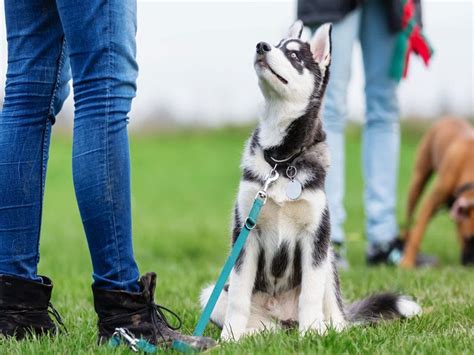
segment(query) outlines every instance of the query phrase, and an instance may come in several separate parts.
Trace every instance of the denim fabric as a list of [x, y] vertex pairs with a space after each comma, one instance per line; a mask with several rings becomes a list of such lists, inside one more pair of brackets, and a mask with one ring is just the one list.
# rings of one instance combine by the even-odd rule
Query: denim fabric
[[344, 239], [343, 225], [346, 215], [343, 203], [345, 186], [344, 181], [345, 147], [344, 134], [347, 118], [347, 88], [350, 78], [350, 71], [353, 45], [356, 39], [360, 39], [363, 55], [365, 78], [366, 116], [363, 135], [363, 145], [364, 197], [366, 221], [366, 234], [369, 243], [373, 245], [383, 245], [388, 243], [398, 235], [398, 227], [396, 221], [396, 193], [398, 169], [400, 132], [397, 93], [397, 83], [389, 77], [389, 67], [396, 36], [389, 31], [383, 2], [370, 0], [341, 20], [333, 25], [332, 36], [332, 56], [331, 73], [324, 107], [323, 118], [331, 155], [331, 166], [328, 173], [326, 188], [331, 216], [332, 240], [341, 243]]
[[56, 116], [68, 94], [68, 82], [72, 73], [75, 107], [73, 154], [73, 174], [75, 191], [92, 259], [94, 284], [98, 287], [131, 291], [138, 291], [139, 272], [133, 254], [131, 229], [130, 168], [127, 123], [132, 100], [135, 95], [138, 70], [135, 58], [136, 0], [90, 0], [86, 1], [64, 0], [5, 0], [5, 7], [8, 47], [8, 65], [4, 104], [0, 116], [0, 272], [38, 281], [37, 270], [42, 207], [51, 130]]

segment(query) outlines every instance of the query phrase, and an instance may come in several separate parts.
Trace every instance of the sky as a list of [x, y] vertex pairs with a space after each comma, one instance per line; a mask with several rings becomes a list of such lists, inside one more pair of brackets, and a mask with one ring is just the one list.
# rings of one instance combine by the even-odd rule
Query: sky
[[[254, 120], [258, 117], [262, 102], [252, 63], [256, 43], [262, 40], [276, 43], [296, 17], [296, 3], [292, 0], [231, 1], [227, 0], [211, 1], [149, 0], [138, 2], [138, 29], [137, 40], [140, 71], [137, 96], [130, 116], [132, 126], [137, 127], [146, 122], [158, 127], [171, 124], [217, 126], [232, 123], [246, 123]], [[436, 52], [429, 69], [424, 68], [419, 59], [415, 57], [411, 62], [409, 78], [401, 83], [399, 90], [402, 117], [434, 118], [446, 113], [474, 116], [474, 103], [473, 34], [474, 1], [462, 0], [424, 0], [424, 15], [425, 31]], [[352, 77], [348, 92], [349, 112], [350, 119], [364, 120], [363, 72], [360, 49], [357, 44], [354, 51]], [[6, 48], [3, 17], [0, 23], [0, 77], [5, 78], [6, 62]], [[71, 96], [59, 120], [71, 121], [73, 104]]]

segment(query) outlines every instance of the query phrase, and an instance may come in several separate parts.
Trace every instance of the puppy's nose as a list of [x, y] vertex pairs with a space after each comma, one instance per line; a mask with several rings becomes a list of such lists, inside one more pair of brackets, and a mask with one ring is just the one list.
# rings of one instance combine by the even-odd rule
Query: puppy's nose
[[256, 47], [257, 54], [258, 54], [262, 55], [271, 50], [271, 46], [268, 43], [264, 42], [259, 42]]

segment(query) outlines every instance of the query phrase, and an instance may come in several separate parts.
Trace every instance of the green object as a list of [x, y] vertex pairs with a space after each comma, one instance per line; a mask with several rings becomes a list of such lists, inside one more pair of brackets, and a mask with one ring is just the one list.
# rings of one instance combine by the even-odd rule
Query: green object
[[420, 27], [417, 23], [415, 16], [416, 12], [416, 7], [413, 0], [404, 0], [402, 2], [403, 8], [401, 16], [401, 21], [402, 29], [398, 34], [396, 38], [392, 59], [390, 65], [389, 76], [398, 81], [407, 76], [409, 63], [409, 60], [411, 53], [415, 53], [423, 59], [424, 63], [428, 66], [430, 59], [433, 54], [433, 49], [425, 36], [424, 36]]
[[398, 81], [402, 78], [405, 71], [406, 58], [409, 44], [409, 38], [412, 31], [414, 23], [410, 22], [405, 29], [402, 30], [397, 36], [395, 44], [394, 51], [390, 68], [390, 76]]

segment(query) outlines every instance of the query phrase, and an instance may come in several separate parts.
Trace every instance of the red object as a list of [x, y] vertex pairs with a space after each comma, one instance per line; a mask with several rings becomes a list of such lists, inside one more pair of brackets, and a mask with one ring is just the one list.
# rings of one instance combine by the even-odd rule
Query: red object
[[420, 56], [423, 60], [427, 67], [432, 54], [432, 50], [429, 45], [427, 41], [424, 37], [421, 32], [420, 26], [416, 23], [414, 18], [415, 14], [415, 6], [412, 0], [407, 0], [403, 8], [402, 24], [402, 28], [405, 29], [410, 25], [413, 27], [408, 38], [408, 42], [407, 49], [405, 56], [404, 68], [403, 73], [403, 77], [406, 78], [408, 71], [409, 61], [410, 55], [412, 52]]
[[405, 4], [403, 8], [402, 24], [402, 28], [405, 28], [408, 24], [410, 20], [414, 17], [415, 11], [415, 7], [413, 1], [414, 0], [408, 0]]
[[419, 25], [415, 25], [411, 33], [409, 38], [408, 49], [406, 53], [404, 70], [403, 77], [405, 78], [408, 72], [409, 58], [411, 53], [413, 52], [420, 56], [427, 67], [429, 64], [432, 52], [431, 49], [421, 33]]

